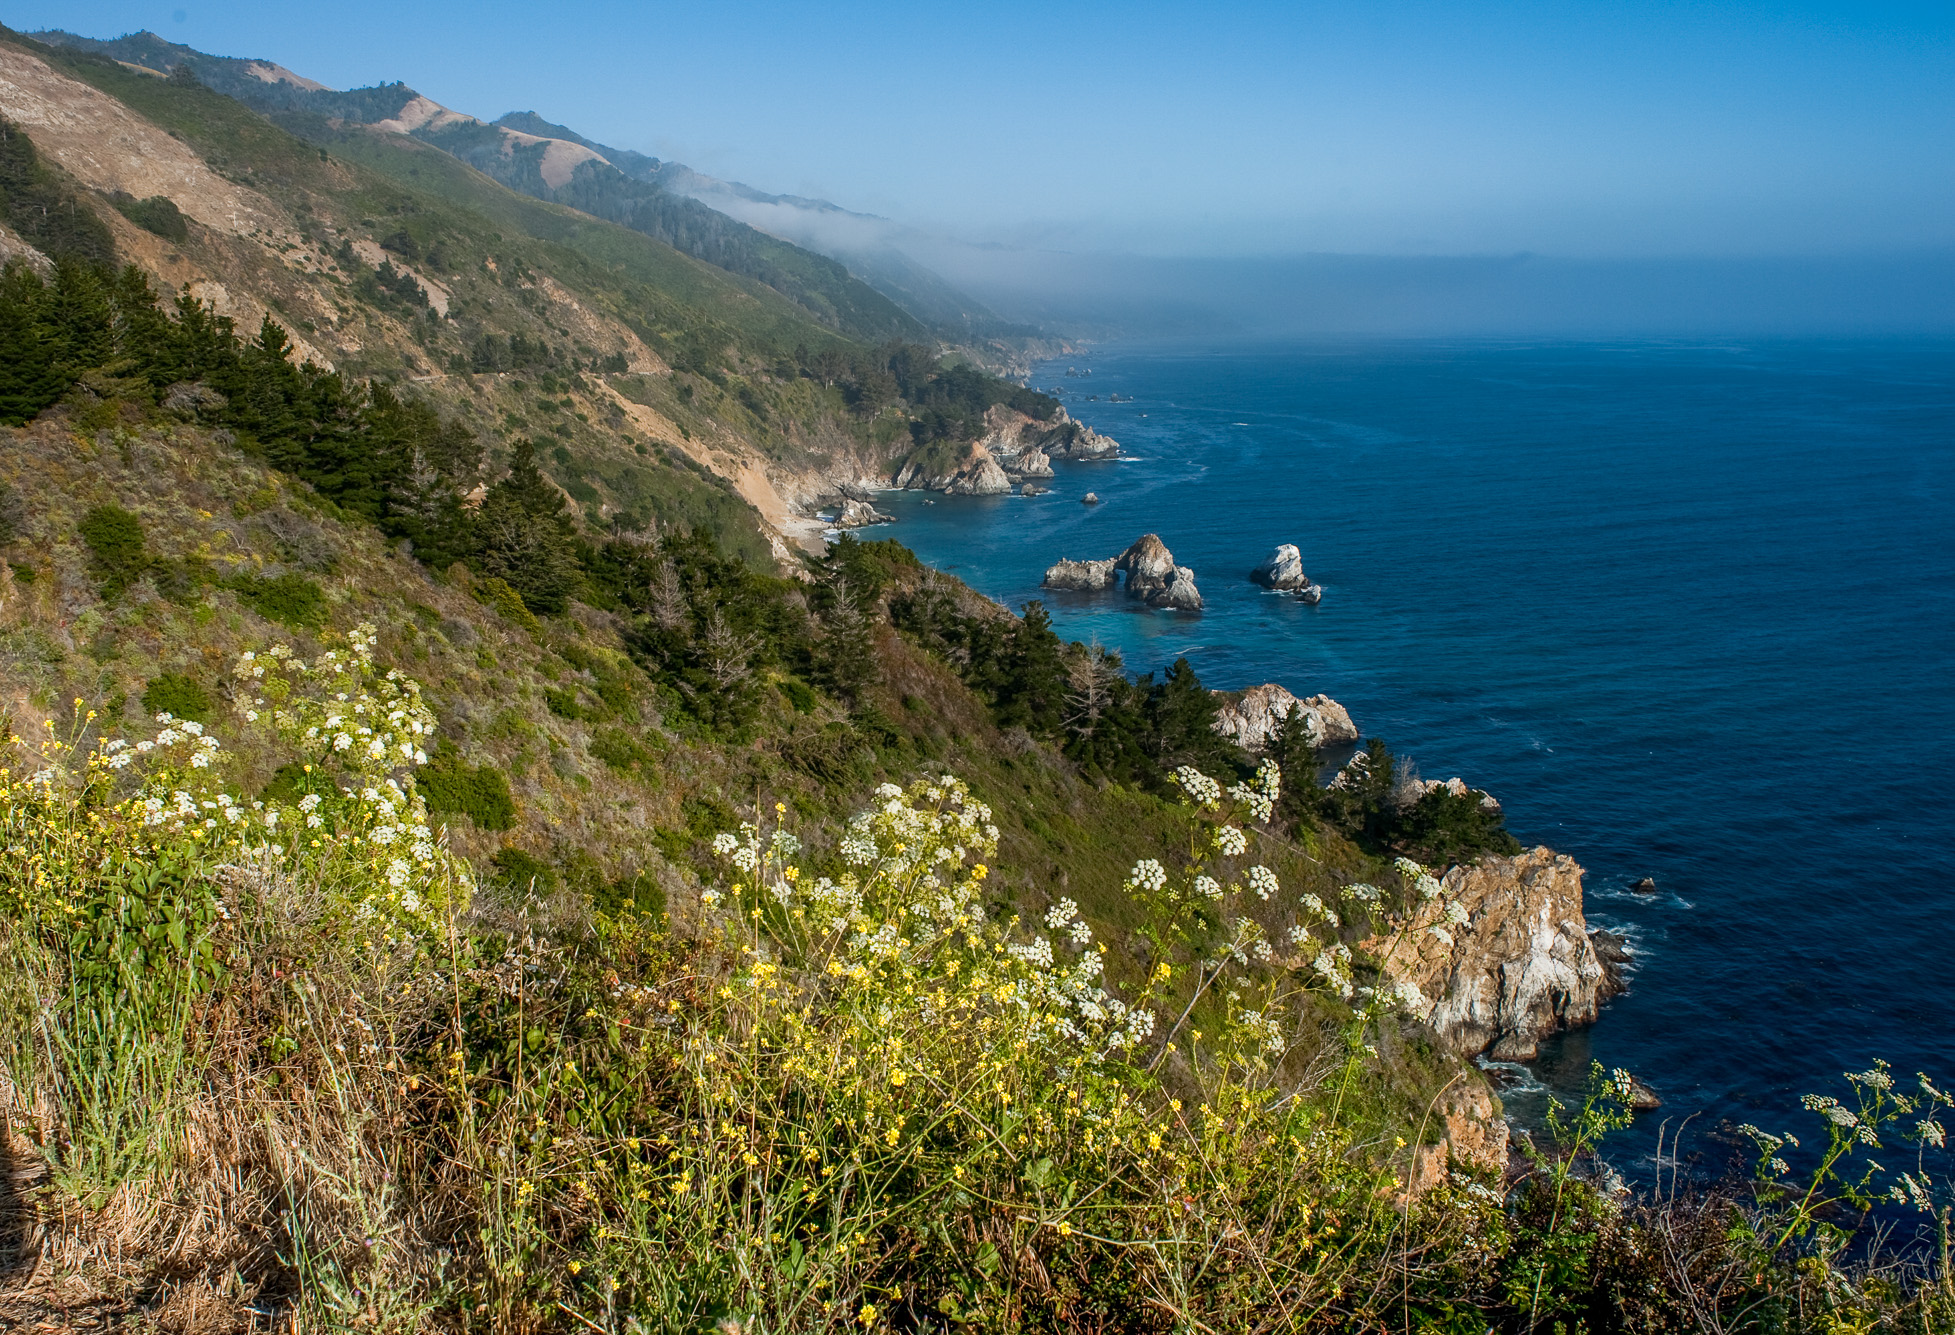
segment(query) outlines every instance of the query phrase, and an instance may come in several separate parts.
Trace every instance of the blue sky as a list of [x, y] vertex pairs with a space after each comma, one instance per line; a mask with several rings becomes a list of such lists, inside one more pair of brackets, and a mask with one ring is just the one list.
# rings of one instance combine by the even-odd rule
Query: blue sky
[[269, 57], [337, 87], [402, 79], [440, 102], [483, 117], [529, 108], [593, 136], [777, 191], [815, 195], [975, 240], [1160, 254], [1548, 254], [1574, 257], [1880, 255], [1955, 248], [1955, 6], [1688, 3], [997, 4], [537, 3], [271, 5], [220, 0], [35, 0], [0, 7], [14, 29], [58, 26], [101, 37], [143, 28], [215, 53]]

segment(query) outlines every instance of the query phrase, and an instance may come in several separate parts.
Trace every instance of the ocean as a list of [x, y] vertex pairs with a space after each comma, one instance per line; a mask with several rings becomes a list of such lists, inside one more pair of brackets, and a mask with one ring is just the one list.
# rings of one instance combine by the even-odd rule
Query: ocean
[[[1878, 1058], [1954, 1082], [1955, 740], [1955, 345], [1945, 342], [1394, 342], [1233, 346], [1113, 345], [1037, 367], [1030, 381], [1125, 447], [1120, 462], [1063, 463], [1044, 497], [959, 498], [888, 492], [876, 502], [899, 522], [878, 531], [1012, 607], [1043, 597], [1062, 635], [1119, 648], [1132, 670], [1159, 670], [1184, 655], [1214, 688], [1278, 681], [1300, 695], [1327, 692], [1430, 779], [1457, 775], [1498, 795], [1520, 840], [1570, 853], [1586, 867], [1589, 920], [1626, 933], [1638, 955], [1630, 987], [1591, 1029], [1552, 1044], [1529, 1069], [1507, 1071], [1509, 1105], [1526, 1121], [1549, 1090], [1573, 1093], [1592, 1059], [1633, 1070], [1664, 1095], [1662, 1118], [1797, 1127], [1799, 1098]], [[1150, 531], [1196, 572], [1207, 606], [1200, 616], [1146, 611], [1113, 596], [1042, 594], [1040, 574], [1056, 559], [1109, 557]], [[1245, 576], [1278, 542], [1294, 542], [1325, 597], [1316, 608], [1258, 590]], [[1649, 1119], [1624, 1136], [1654, 1142]], [[1659, 894], [1628, 892], [1647, 875]]]

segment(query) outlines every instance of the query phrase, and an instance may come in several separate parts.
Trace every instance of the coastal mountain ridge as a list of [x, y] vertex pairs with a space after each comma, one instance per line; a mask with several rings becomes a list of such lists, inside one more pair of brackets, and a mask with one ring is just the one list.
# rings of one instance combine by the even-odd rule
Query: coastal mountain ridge
[[446, 108], [399, 82], [352, 90], [334, 90], [267, 60], [216, 56], [142, 32], [104, 41], [51, 29], [34, 35], [37, 40], [108, 56], [128, 66], [166, 75], [177, 69], [305, 134], [309, 117], [411, 136], [435, 144], [511, 187], [648, 233], [687, 252], [776, 288], [841, 333], [871, 339], [943, 336], [1011, 356], [1010, 341], [1035, 335], [1030, 327], [1011, 326], [898, 252], [871, 251], [853, 257], [862, 270], [859, 277], [837, 259], [783, 239], [711, 207], [715, 199], [777, 203], [788, 197], [770, 196], [629, 150], [604, 146], [529, 112], [512, 112], [491, 122]]

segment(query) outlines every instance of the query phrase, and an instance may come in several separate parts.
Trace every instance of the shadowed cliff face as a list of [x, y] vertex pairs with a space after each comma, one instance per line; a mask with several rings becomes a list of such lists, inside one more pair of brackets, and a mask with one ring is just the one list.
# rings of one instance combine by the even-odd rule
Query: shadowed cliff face
[[1386, 979], [1396, 986], [1414, 985], [1425, 1000], [1421, 1011], [1439, 1038], [1461, 1056], [1489, 1053], [1502, 1060], [1528, 1060], [1537, 1055], [1539, 1041], [1557, 1032], [1595, 1022], [1601, 1003], [1623, 989], [1616, 971], [1596, 953], [1583, 912], [1583, 869], [1570, 857], [1539, 847], [1512, 857], [1488, 857], [1446, 873], [1442, 897], [1418, 907], [1396, 947], [1383, 937], [1364, 944], [1382, 958]]

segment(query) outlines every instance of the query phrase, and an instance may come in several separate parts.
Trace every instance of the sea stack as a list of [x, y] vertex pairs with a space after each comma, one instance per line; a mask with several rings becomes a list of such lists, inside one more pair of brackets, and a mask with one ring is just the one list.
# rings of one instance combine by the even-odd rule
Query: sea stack
[[1204, 605], [1192, 569], [1175, 564], [1171, 553], [1157, 535], [1146, 534], [1117, 557], [1082, 561], [1062, 559], [1046, 570], [1042, 586], [1054, 590], [1094, 591], [1112, 588], [1118, 573], [1125, 573], [1126, 594], [1156, 608], [1185, 611], [1200, 611]]
[[1250, 575], [1251, 580], [1269, 589], [1292, 590], [1308, 584], [1309, 580], [1302, 567], [1299, 548], [1293, 544], [1279, 544]]
[[1200, 610], [1203, 604], [1191, 568], [1176, 565], [1171, 552], [1156, 534], [1145, 534], [1115, 560], [1115, 569], [1126, 574], [1126, 589], [1129, 595], [1140, 599], [1152, 607], [1192, 611]]
[[1302, 566], [1299, 548], [1293, 544], [1279, 544], [1260, 565], [1250, 572], [1250, 579], [1265, 588], [1296, 593], [1300, 600], [1310, 604], [1317, 604], [1322, 598], [1322, 587], [1310, 581]]

